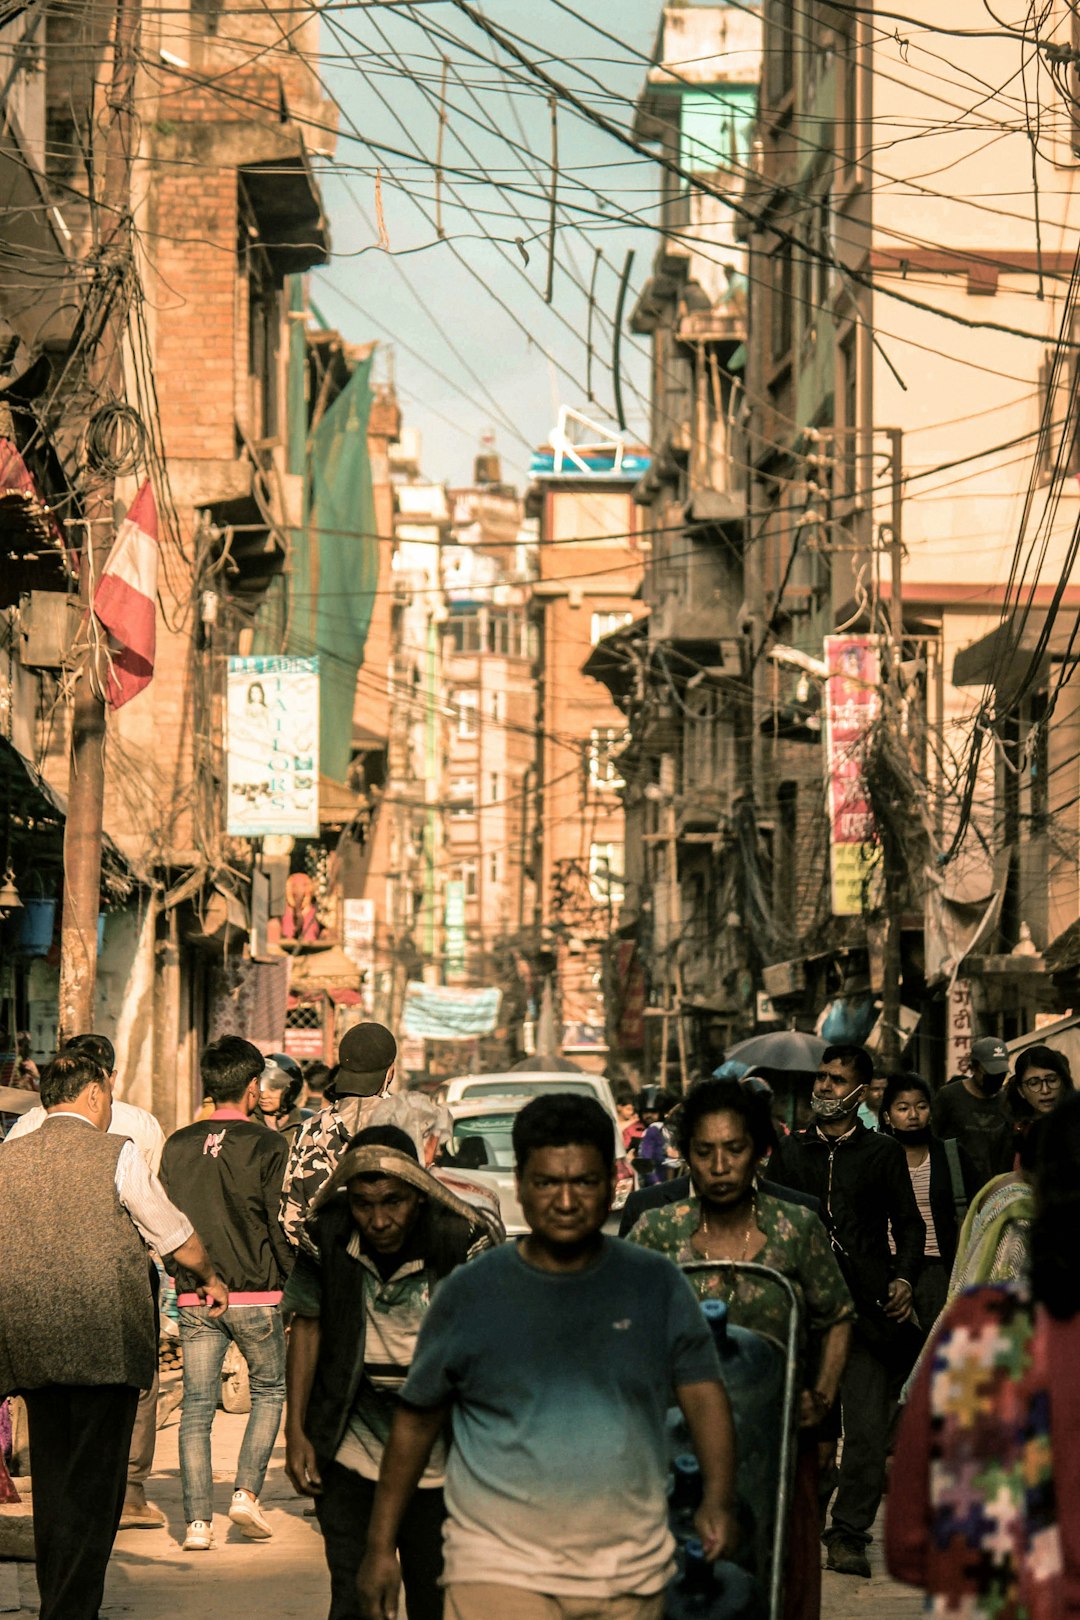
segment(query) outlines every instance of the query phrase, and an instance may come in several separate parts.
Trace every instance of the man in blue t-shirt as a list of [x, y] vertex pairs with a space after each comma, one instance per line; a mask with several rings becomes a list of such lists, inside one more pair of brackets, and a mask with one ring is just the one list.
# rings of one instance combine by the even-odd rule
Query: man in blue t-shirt
[[447, 1417], [452, 1421], [453, 1442], [446, 1469], [445, 1620], [523, 1620], [581, 1611], [613, 1620], [659, 1620], [673, 1563], [666, 1502], [666, 1413], [673, 1397], [683, 1410], [702, 1469], [703, 1497], [695, 1525], [710, 1557], [720, 1556], [732, 1540], [733, 1427], [712, 1338], [689, 1285], [669, 1260], [602, 1235], [612, 1196], [615, 1142], [611, 1118], [595, 1100], [566, 1092], [532, 1100], [516, 1117], [513, 1135], [518, 1191], [530, 1235], [483, 1255], [442, 1282], [426, 1315], [381, 1468], [360, 1580], [361, 1608], [371, 1620], [390, 1620], [397, 1612], [399, 1574], [394, 1550], [399, 1523]]

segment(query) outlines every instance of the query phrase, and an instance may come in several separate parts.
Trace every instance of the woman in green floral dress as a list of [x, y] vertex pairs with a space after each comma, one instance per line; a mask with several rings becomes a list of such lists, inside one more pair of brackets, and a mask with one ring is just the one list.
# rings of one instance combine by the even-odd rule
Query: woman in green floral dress
[[[817, 1428], [834, 1405], [850, 1340], [855, 1308], [821, 1220], [808, 1207], [759, 1190], [757, 1168], [773, 1140], [767, 1100], [734, 1080], [707, 1080], [693, 1087], [684, 1099], [679, 1120], [679, 1147], [689, 1169], [693, 1192], [686, 1200], [648, 1210], [629, 1233], [628, 1240], [665, 1254], [680, 1265], [696, 1261], [753, 1261], [782, 1273], [794, 1285], [802, 1307], [800, 1430], [799, 1464], [792, 1504], [785, 1610], [785, 1620], [813, 1620], [820, 1612], [820, 1549], [816, 1490]], [[699, 1297], [725, 1299], [731, 1322], [787, 1346], [788, 1294], [766, 1280], [721, 1269], [688, 1275]]]

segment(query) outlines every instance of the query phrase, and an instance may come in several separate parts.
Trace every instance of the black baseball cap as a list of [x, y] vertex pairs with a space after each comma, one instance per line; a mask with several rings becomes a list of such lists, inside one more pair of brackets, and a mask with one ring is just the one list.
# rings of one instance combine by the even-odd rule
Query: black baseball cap
[[397, 1058], [397, 1042], [389, 1029], [375, 1022], [363, 1022], [348, 1030], [339, 1044], [337, 1069], [333, 1081], [335, 1096], [375, 1096], [384, 1086], [387, 1071]]
[[988, 1075], [994, 1077], [1007, 1073], [1011, 1065], [1010, 1055], [1004, 1043], [996, 1038], [987, 1036], [974, 1041], [971, 1050], [971, 1057], [983, 1070]]

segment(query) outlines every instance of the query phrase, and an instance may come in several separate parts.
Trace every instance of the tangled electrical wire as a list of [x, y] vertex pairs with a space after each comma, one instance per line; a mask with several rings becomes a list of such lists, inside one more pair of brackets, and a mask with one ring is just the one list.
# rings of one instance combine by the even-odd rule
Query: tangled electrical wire
[[132, 474], [145, 463], [148, 437], [146, 428], [139, 414], [133, 407], [113, 399], [98, 407], [89, 418], [85, 432], [85, 451], [88, 462], [95, 471], [106, 477], [120, 477]]

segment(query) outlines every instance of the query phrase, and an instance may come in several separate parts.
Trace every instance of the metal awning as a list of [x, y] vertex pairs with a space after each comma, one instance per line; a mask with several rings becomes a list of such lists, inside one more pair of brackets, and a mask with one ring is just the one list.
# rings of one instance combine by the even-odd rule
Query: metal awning
[[298, 154], [247, 164], [239, 171], [258, 224], [261, 242], [276, 272], [281, 275], [302, 272], [328, 261], [330, 252], [329, 232], [318, 186], [302, 147]]
[[952, 683], [958, 687], [995, 687], [1000, 691], [1007, 691], [1029, 677], [1033, 660], [1038, 654], [1045, 665], [1067, 658], [1080, 660], [1080, 614], [1072, 610], [1057, 613], [1039, 654], [1049, 615], [1045, 609], [1014, 612], [986, 635], [955, 654]]

